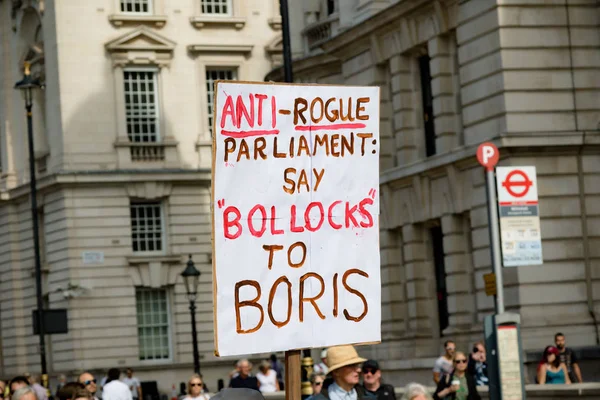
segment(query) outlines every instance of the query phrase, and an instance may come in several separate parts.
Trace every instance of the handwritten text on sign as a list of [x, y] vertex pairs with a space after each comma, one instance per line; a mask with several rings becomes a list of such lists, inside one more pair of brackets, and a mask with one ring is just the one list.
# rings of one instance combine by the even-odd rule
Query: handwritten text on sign
[[216, 351], [222, 356], [278, 351], [352, 343], [380, 341], [380, 293], [378, 225], [379, 205], [379, 95], [378, 88], [363, 87], [301, 86], [218, 82], [216, 87], [213, 186]]

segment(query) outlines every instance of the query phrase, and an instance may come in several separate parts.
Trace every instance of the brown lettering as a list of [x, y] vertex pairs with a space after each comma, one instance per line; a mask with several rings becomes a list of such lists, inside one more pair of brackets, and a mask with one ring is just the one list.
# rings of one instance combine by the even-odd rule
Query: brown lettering
[[362, 139], [361, 142], [361, 156], [364, 156], [365, 152], [365, 145], [366, 139], [374, 137], [372, 133], [358, 133], [357, 136]]
[[276, 137], [274, 138], [273, 151], [273, 156], [276, 158], [286, 158], [286, 154], [284, 153], [279, 153], [278, 150], [277, 146], [278, 144], [278, 138]]
[[330, 152], [328, 134], [325, 134], [321, 135], [315, 135], [315, 140], [313, 148], [313, 154], [311, 155], [315, 156], [316, 155], [318, 146], [325, 146], [326, 155], [329, 156]]
[[315, 192], [317, 191], [320, 183], [323, 177], [325, 170], [326, 169], [321, 169], [321, 173], [319, 174], [318, 170], [314, 168], [313, 169], [313, 173], [316, 179], [316, 182], [314, 187], [313, 190]]
[[369, 115], [361, 115], [361, 111], [365, 111], [365, 109], [362, 105], [362, 103], [368, 103], [371, 99], [367, 97], [357, 98], [356, 111], [356, 119], [361, 120], [369, 120]]
[[339, 113], [337, 109], [331, 110], [331, 114], [330, 115], [329, 105], [337, 99], [334, 97], [329, 99], [328, 99], [325, 104], [325, 115], [327, 119], [331, 122], [335, 122], [339, 117]]
[[352, 132], [350, 136], [350, 141], [348, 141], [348, 138], [344, 135], [341, 136], [341, 147], [342, 151], [341, 152], [343, 158], [346, 154], [346, 150], [351, 155], [355, 154], [354, 153], [354, 135]]
[[340, 152], [337, 149], [339, 145], [340, 136], [341, 135], [336, 133], [331, 136], [331, 155], [335, 157], [339, 157], [340, 156]]
[[350, 97], [348, 98], [347, 109], [347, 114], [348, 115], [344, 116], [343, 111], [343, 99], [340, 99], [339, 104], [340, 102], [340, 106], [339, 110], [340, 114], [340, 119], [343, 121], [349, 121], [351, 122], [355, 120], [352, 116], [351, 112], [351, 108], [352, 98]]
[[245, 140], [246, 139], [241, 139], [240, 147], [237, 158], [237, 162], [239, 162], [243, 154], [244, 155], [245, 155], [247, 160], [250, 160], [250, 155], [249, 148]]
[[308, 103], [306, 99], [302, 98], [296, 98], [294, 102], [294, 113], [293, 124], [296, 125], [298, 124], [298, 118], [300, 118], [301, 119], [303, 124], [306, 124], [306, 119], [303, 114], [307, 109], [308, 107]]
[[289, 149], [289, 153], [291, 159], [292, 157], [293, 159], [294, 155], [295, 137], [292, 136], [290, 140]]
[[[262, 325], [264, 321], [264, 311], [262, 306], [258, 302], [261, 296], [261, 288], [258, 282], [251, 280], [242, 280], [244, 281], [237, 282], [235, 286], [235, 301], [236, 323], [236, 329], [237, 333], [241, 334], [245, 334], [252, 333], [258, 330]], [[259, 322], [254, 328], [243, 330], [241, 324], [240, 307], [253, 307], [257, 308], [260, 312], [261, 316]], [[251, 286], [255, 288], [257, 292], [257, 294], [255, 298], [251, 300], [247, 300], [240, 302], [239, 297], [240, 288], [244, 286]]]
[[274, 253], [276, 251], [282, 250], [284, 247], [281, 245], [264, 245], [262, 246], [265, 251], [269, 251], [268, 268], [270, 270], [272, 269], [272, 265], [273, 261]]
[[288, 174], [296, 174], [296, 170], [297, 169], [289, 167], [291, 168], [286, 168], [284, 172], [284, 181], [291, 186], [288, 188], [284, 184], [283, 189], [286, 193], [293, 194], [295, 191], [295, 181], [289, 178], [288, 179]]
[[[292, 285], [288, 278], [283, 276], [277, 279], [270, 290], [268, 306], [268, 314], [269, 318], [274, 325], [280, 328], [288, 324], [291, 318], [292, 310]], [[276, 293], [277, 288], [281, 283], [285, 283], [288, 286], [287, 291], [288, 302], [287, 311], [287, 316], [285, 321], [281, 322], [276, 320], [273, 315], [273, 303], [274, 297]]]
[[260, 153], [260, 157], [264, 160], [268, 159], [267, 158], [266, 153], [265, 155], [264, 150], [266, 146], [266, 142], [265, 138], [261, 137], [260, 137], [255, 140], [254, 145], [254, 160], [258, 160], [258, 156]]
[[346, 319], [355, 322], [359, 322], [367, 315], [368, 311], [368, 304], [365, 297], [362, 293], [355, 289], [348, 286], [347, 282], [347, 278], [352, 274], [358, 274], [364, 277], [368, 278], [370, 276], [365, 272], [358, 269], [350, 269], [344, 273], [342, 279], [342, 283], [345, 289], [349, 292], [357, 296], [362, 300], [364, 309], [363, 313], [356, 317], [351, 316], [345, 308], [343, 312]]
[[306, 171], [303, 168], [300, 173], [300, 174], [297, 185], [297, 193], [300, 193], [300, 186], [303, 185], [305, 186], [307, 192], [310, 192], [310, 188]]
[[[304, 263], [306, 259], [306, 250], [307, 250], [306, 246], [303, 242], [299, 241], [291, 245], [288, 249], [287, 256], [288, 254], [288, 265], [293, 268], [301, 268]], [[291, 254], [292, 252], [296, 247], [300, 247], [302, 251], [302, 257], [300, 262], [296, 263], [292, 262], [291, 258]]]
[[224, 162], [228, 162], [229, 158], [229, 154], [235, 152], [236, 146], [236, 144], [235, 139], [229, 137], [224, 140], [225, 148]]
[[333, 279], [333, 297], [334, 301], [333, 312], [333, 316], [336, 317], [338, 316], [338, 273], [335, 273]]
[[[323, 278], [319, 275], [310, 271], [309, 273], [305, 274], [300, 278], [299, 301], [299, 319], [302, 323], [304, 319], [304, 302], [310, 302], [321, 319], [325, 319], [325, 316], [321, 312], [316, 302], [324, 294], [325, 288], [324, 282]], [[308, 298], [304, 298], [304, 281], [311, 277], [315, 277], [320, 282], [321, 286], [320, 292], [316, 296]]]
[[299, 144], [297, 154], [297, 156], [301, 156], [301, 152], [305, 150], [306, 155], [310, 157], [310, 151], [308, 142], [305, 136], [302, 134], [299, 138]]
[[[320, 122], [323, 119], [324, 115], [324, 108], [323, 101], [320, 97], [316, 97], [311, 103], [310, 110], [311, 120], [316, 124]], [[317, 118], [315, 118], [315, 113], [314, 108], [317, 103], [321, 104], [320, 105], [320, 116]]]

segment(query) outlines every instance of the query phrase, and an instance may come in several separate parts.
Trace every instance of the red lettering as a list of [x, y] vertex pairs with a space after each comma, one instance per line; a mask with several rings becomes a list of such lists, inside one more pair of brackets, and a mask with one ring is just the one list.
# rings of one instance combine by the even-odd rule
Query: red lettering
[[271, 106], [272, 128], [275, 128], [276, 124], [276, 100], [274, 96], [272, 97], [271, 98]]
[[[247, 219], [248, 223], [248, 227], [251, 234], [256, 237], [261, 237], [264, 233], [266, 229], [266, 224], [267, 214], [263, 205], [257, 204], [249, 211]], [[262, 215], [261, 221], [262, 223], [260, 230], [255, 230], [253, 222], [253, 217], [256, 211], [260, 211]]]
[[367, 219], [366, 223], [362, 221], [360, 223], [361, 227], [366, 228], [372, 227], [373, 225], [373, 219], [371, 213], [367, 210], [366, 210], [364, 206], [367, 205], [372, 205], [374, 201], [370, 198], [364, 198], [358, 205], [361, 216]]
[[345, 224], [346, 228], [350, 228], [350, 222], [352, 222], [354, 226], [354, 227], [358, 227], [358, 223], [353, 214], [357, 209], [357, 205], [356, 205], [351, 208], [349, 208], [349, 202], [346, 202], [345, 209]]
[[337, 205], [341, 203], [341, 201], [335, 201], [329, 206], [328, 211], [328, 221], [329, 223], [332, 228], [338, 230], [342, 228], [342, 225], [340, 224], [335, 223], [332, 217], [334, 216], [333, 213], [333, 208]]
[[295, 233], [299, 233], [304, 231], [304, 227], [298, 226], [296, 226], [296, 205], [291, 205], [291, 210], [290, 229], [290, 230]]
[[237, 124], [237, 128], [241, 128], [242, 119], [242, 115], [243, 115], [251, 128], [254, 127], [255, 112], [254, 107], [254, 98], [253, 94], [249, 94], [250, 106], [250, 114], [249, 116], [248, 111], [244, 103], [241, 95], [238, 95], [236, 102], [236, 110]]
[[281, 229], [277, 230], [275, 226], [276, 220], [276, 210], [275, 206], [272, 206], [271, 209], [270, 229], [271, 235], [274, 235], [282, 234], [285, 232]]
[[267, 99], [268, 96], [263, 94], [255, 94], [255, 96], [258, 100], [258, 126], [262, 126], [262, 105], [263, 100]]
[[[224, 232], [224, 236], [228, 239], [236, 239], [241, 235], [242, 231], [242, 227], [239, 221], [241, 218], [241, 214], [238, 208], [233, 206], [228, 206], [224, 211], [223, 216]], [[234, 226], [237, 228], [237, 232], [233, 233], [234, 234], [230, 233], [230, 228]], [[234, 220], [229, 220], [229, 216], [232, 212], [235, 216]]]
[[231, 119], [233, 125], [239, 127], [236, 117], [235, 112], [232, 96], [228, 95], [226, 99], [224, 107], [223, 106], [222, 117], [220, 123], [221, 128], [225, 127], [226, 118], [228, 115], [232, 118]]
[[[314, 232], [320, 229], [324, 222], [324, 210], [323, 206], [321, 202], [311, 202], [306, 209], [304, 214], [305, 220], [306, 229], [312, 232]], [[317, 224], [315, 227], [311, 226], [310, 212], [313, 207], [318, 207], [319, 211], [319, 219]]]

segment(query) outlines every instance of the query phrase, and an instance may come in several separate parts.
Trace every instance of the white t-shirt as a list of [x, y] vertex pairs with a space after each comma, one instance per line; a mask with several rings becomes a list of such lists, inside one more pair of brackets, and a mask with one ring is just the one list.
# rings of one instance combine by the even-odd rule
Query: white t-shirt
[[102, 396], [103, 400], [132, 400], [131, 392], [128, 386], [124, 383], [117, 380], [115, 380], [108, 383], [103, 387]]
[[269, 369], [266, 375], [259, 371], [256, 376], [260, 383], [259, 390], [263, 393], [267, 393], [276, 392], [277, 388], [276, 386], [277, 380], [277, 373], [273, 369]]
[[447, 359], [443, 356], [440, 356], [436, 361], [434, 365], [433, 372], [436, 372], [442, 374], [449, 374], [451, 373], [453, 369], [453, 362]]
[[132, 398], [136, 399], [140, 396], [139, 395], [137, 388], [141, 386], [140, 382], [137, 377], [131, 377], [133, 378], [126, 377], [121, 381], [128, 386], [131, 392], [131, 394]]

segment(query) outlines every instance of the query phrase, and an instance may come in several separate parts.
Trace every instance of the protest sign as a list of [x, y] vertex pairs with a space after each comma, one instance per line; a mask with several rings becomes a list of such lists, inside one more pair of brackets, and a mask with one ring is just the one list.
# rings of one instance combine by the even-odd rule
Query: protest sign
[[213, 134], [213, 282], [216, 355], [227, 356], [380, 341], [381, 301], [379, 240], [379, 88], [225, 82], [217, 82]]

